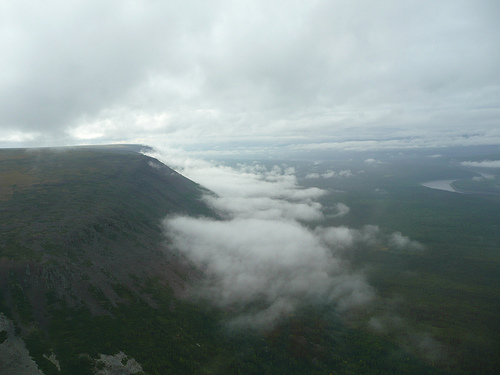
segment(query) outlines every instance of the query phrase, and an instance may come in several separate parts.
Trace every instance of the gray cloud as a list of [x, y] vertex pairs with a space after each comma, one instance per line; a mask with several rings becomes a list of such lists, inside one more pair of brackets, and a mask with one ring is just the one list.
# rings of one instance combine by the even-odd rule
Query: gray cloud
[[183, 147], [198, 145], [214, 153], [221, 144], [263, 147], [268, 151], [274, 147], [350, 147], [349, 142], [373, 142], [373, 147], [389, 147], [388, 133], [399, 145], [420, 146], [435, 143], [496, 142], [500, 137], [496, 120], [499, 114], [500, 80], [496, 71], [500, 61], [500, 27], [494, 15], [500, 10], [495, 1], [423, 1], [373, 3], [369, 1], [351, 2], [310, 1], [284, 2], [245, 1], [236, 3], [222, 0], [208, 3], [194, 0], [161, 2], [77, 1], [65, 6], [53, 0], [40, 4], [24, 1], [10, 2], [2, 8], [2, 60], [0, 64], [0, 145], [70, 144], [86, 142], [138, 141], [148, 143], [161, 139]]

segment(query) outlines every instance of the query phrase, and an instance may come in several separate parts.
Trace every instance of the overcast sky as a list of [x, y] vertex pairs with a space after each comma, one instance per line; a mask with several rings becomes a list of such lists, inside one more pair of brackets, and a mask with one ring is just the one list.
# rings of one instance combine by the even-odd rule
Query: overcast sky
[[284, 1], [124, 0], [47, 1], [3, 0], [0, 8], [0, 147], [47, 146], [120, 142], [165, 143], [173, 147], [230, 152], [285, 147], [296, 149], [337, 148], [345, 145], [417, 146], [457, 144], [500, 144], [500, 1], [422, 1], [312, 1], [288, 0]]

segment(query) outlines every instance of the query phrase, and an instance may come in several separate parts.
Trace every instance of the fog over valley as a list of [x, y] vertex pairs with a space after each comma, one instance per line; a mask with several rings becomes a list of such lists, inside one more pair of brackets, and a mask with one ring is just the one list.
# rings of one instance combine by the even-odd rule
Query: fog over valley
[[[173, 166], [180, 172], [212, 190], [202, 198], [222, 215], [222, 220], [173, 216], [164, 219], [165, 235], [176, 248], [207, 273], [207, 279], [190, 292], [196, 297], [237, 314], [224, 323], [233, 328], [240, 327], [268, 331], [303, 306], [312, 305], [330, 306], [331, 311], [341, 314], [348, 320], [351, 314], [369, 314], [366, 328], [381, 332], [391, 332], [402, 337], [425, 337], [432, 350], [419, 348], [420, 340], [411, 344], [415, 350], [429, 351], [424, 354], [435, 359], [442, 356], [442, 346], [426, 332], [413, 331], [391, 308], [373, 314], [374, 306], [381, 303], [376, 290], [367, 279], [364, 269], [368, 264], [352, 266], [352, 256], [362, 248], [368, 248], [372, 251], [391, 251], [412, 254], [425, 253], [425, 246], [398, 231], [386, 234], [374, 223], [366, 224], [360, 228], [351, 228], [345, 225], [329, 226], [327, 220], [349, 215], [350, 208], [342, 202], [336, 202], [330, 207], [321, 205], [317, 200], [333, 193], [328, 189], [300, 186], [293, 163], [277, 165], [256, 162], [248, 164], [238, 163], [233, 167], [224, 164], [189, 158], [183, 159], [170, 150], [151, 155]], [[355, 175], [351, 172], [329, 170], [322, 174], [306, 174], [304, 179], [319, 178], [348, 178]], [[398, 323], [395, 327], [390, 319], [396, 319]], [[336, 184], [332, 181], [330, 190], [334, 190]], [[335, 213], [325, 215], [325, 211]]]

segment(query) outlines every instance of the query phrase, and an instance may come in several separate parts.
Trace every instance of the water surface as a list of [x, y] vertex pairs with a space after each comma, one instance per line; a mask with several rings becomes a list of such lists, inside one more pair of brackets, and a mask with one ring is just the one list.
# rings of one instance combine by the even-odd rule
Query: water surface
[[451, 184], [455, 181], [458, 181], [455, 179], [451, 179], [453, 180], [439, 180], [422, 183], [421, 184], [422, 186], [430, 188], [435, 189], [453, 192], [457, 193], [461, 193], [460, 192], [454, 189]]

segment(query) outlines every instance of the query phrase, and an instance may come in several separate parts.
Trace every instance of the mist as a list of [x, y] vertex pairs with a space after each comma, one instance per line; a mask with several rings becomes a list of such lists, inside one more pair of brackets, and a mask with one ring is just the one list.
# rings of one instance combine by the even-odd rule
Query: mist
[[[196, 292], [197, 296], [208, 299], [216, 305], [223, 308], [229, 308], [241, 313], [235, 322], [257, 328], [265, 328], [271, 326], [281, 317], [291, 313], [298, 307], [305, 304], [335, 304], [342, 311], [365, 304], [373, 299], [374, 293], [362, 274], [353, 272], [346, 261], [335, 255], [318, 234], [308, 229], [294, 220], [274, 220], [255, 218], [239, 218], [223, 221], [177, 217], [164, 221], [167, 232], [175, 247], [206, 272], [208, 279]], [[247, 312], [249, 306], [258, 304], [258, 308], [253, 307]]]
[[232, 313], [233, 318], [226, 322], [227, 326], [266, 330], [270, 329], [282, 319], [304, 306], [327, 305], [341, 314], [369, 307], [378, 298], [376, 290], [369, 284], [364, 271], [351, 265], [352, 254], [360, 247], [376, 247], [382, 244], [402, 248], [416, 248], [420, 245], [399, 233], [385, 236], [375, 224], [359, 228], [325, 226], [325, 217], [340, 217], [349, 214], [350, 209], [344, 202], [338, 202], [332, 207], [323, 207], [319, 200], [329, 192], [318, 188], [304, 188], [299, 185], [294, 168], [286, 165], [266, 166], [260, 163], [240, 164], [232, 168], [224, 164], [182, 157], [176, 152], [164, 150], [150, 155], [165, 162], [187, 177], [201, 184], [212, 191], [203, 197], [204, 201], [218, 212], [222, 220], [182, 216], [166, 217], [163, 222], [165, 234], [170, 246], [180, 252], [204, 272], [205, 278], [189, 291], [193, 298], [206, 301], [216, 307]]

